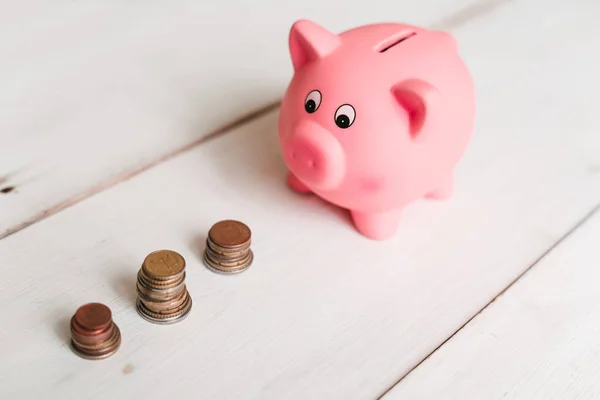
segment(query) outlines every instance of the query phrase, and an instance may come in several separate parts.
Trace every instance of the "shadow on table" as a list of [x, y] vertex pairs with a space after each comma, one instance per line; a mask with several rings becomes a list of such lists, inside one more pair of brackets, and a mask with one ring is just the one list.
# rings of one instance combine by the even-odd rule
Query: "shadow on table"
[[[304, 194], [296, 193], [287, 186], [286, 179], [288, 169], [282, 157], [277, 128], [278, 108], [267, 114], [259, 117], [228, 133], [219, 138], [209, 145], [208, 149], [212, 152], [211, 156], [199, 161], [203, 163], [202, 168], [209, 168], [211, 174], [218, 178], [218, 182], [227, 182], [227, 191], [237, 198], [242, 198], [244, 202], [255, 203], [268, 208], [272, 205], [286, 203], [292, 206], [297, 206], [298, 212], [306, 212], [306, 218], [323, 218], [322, 212], [314, 213], [315, 210], [324, 208], [329, 209], [324, 213], [341, 220], [346, 224], [351, 225], [351, 219], [348, 211], [333, 205], [312, 194]], [[197, 246], [204, 246], [205, 237], [195, 239]]]
[[206, 241], [208, 236], [207, 233], [203, 233], [193, 236], [191, 240], [188, 247], [194, 255], [196, 259], [202, 261], [206, 245]]
[[65, 310], [64, 312], [60, 312], [60, 317], [53, 319], [54, 322], [53, 329], [58, 339], [67, 346], [70, 345], [71, 334], [70, 329], [70, 323], [72, 314]]
[[131, 268], [127, 267], [122, 269], [123, 272], [119, 273], [112, 278], [111, 285], [118, 298], [126, 300], [127, 303], [133, 307], [135, 307], [137, 296], [136, 288], [137, 276], [137, 270], [134, 272], [125, 272]]

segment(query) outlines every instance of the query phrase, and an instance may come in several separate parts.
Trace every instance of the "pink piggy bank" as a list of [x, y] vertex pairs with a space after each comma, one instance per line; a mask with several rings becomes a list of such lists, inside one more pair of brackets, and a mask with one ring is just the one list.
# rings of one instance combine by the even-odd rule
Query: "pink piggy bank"
[[453, 186], [453, 169], [466, 149], [474, 128], [475, 110], [474, 86], [469, 72], [459, 55], [456, 42], [449, 34], [408, 25], [390, 23], [366, 25], [338, 34], [332, 33], [310, 21], [300, 20], [292, 26], [289, 38], [289, 48], [294, 69], [294, 75], [282, 100], [279, 117], [279, 137], [284, 159], [289, 169], [288, 184], [298, 192], [312, 192], [329, 202], [349, 210], [357, 230], [370, 239], [383, 240], [395, 235], [403, 208], [420, 197], [444, 199], [451, 195]]

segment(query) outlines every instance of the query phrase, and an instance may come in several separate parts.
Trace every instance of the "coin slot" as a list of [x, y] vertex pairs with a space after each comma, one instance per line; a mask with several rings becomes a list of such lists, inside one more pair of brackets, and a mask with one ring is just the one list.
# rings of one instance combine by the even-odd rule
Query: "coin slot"
[[391, 48], [396, 46], [401, 43], [416, 35], [416, 32], [408, 31], [410, 32], [401, 32], [394, 35], [380, 43], [375, 47], [375, 51], [382, 53], [387, 51]]
[[0, 193], [5, 194], [7, 194], [11, 192], [15, 189], [13, 186], [7, 186], [9, 187], [5, 187], [1, 189], [0, 188]]

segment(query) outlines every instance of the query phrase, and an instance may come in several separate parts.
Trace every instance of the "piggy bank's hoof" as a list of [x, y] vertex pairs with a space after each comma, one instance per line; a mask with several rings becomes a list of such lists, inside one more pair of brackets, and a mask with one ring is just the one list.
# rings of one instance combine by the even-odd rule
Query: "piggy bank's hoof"
[[396, 232], [401, 212], [401, 210], [394, 210], [390, 211], [377, 213], [367, 213], [352, 211], [352, 217], [356, 228], [360, 233], [369, 238], [375, 240], [386, 240], [392, 237]]
[[299, 180], [293, 173], [289, 172], [287, 178], [287, 183], [290, 188], [295, 191], [301, 193], [310, 193], [311, 191], [308, 187]]

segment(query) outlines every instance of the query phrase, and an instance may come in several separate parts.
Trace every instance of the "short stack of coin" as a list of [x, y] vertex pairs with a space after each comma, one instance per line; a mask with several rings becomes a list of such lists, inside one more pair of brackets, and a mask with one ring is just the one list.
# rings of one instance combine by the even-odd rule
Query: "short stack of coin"
[[192, 301], [185, 284], [185, 260], [180, 254], [169, 250], [161, 250], [150, 253], [145, 259], [137, 277], [137, 291], [138, 295], [137, 308], [139, 314], [148, 321], [159, 324], [171, 324], [183, 320], [190, 312], [192, 305]]
[[119, 329], [112, 319], [112, 314], [110, 310], [106, 305], [99, 303], [89, 303], [80, 307], [73, 316], [70, 323], [72, 348], [75, 353], [83, 358], [95, 360], [109, 357], [117, 351], [121, 343], [121, 335]]
[[215, 272], [231, 274], [241, 272], [247, 269], [253, 263], [254, 254], [250, 248], [251, 242], [251, 232], [248, 226], [241, 222], [234, 220], [223, 220], [214, 224], [209, 231], [204, 254], [204, 261], [207, 267]]

